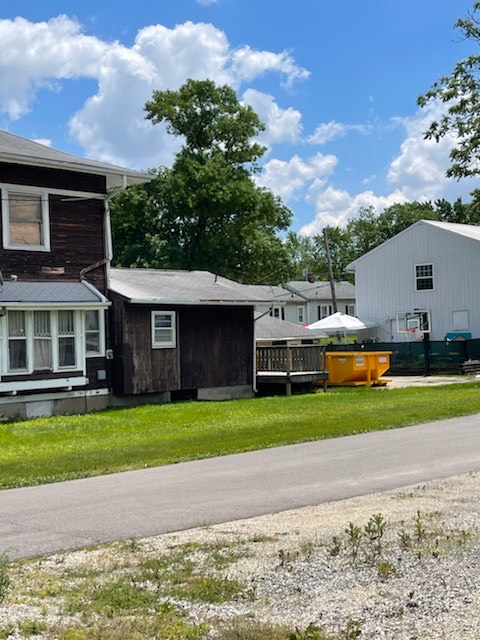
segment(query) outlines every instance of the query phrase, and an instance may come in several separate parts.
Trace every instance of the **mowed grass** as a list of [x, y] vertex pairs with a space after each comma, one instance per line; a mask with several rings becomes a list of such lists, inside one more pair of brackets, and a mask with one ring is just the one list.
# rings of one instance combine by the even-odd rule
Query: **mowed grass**
[[412, 388], [393, 390], [361, 389], [338, 389], [289, 397], [272, 397], [223, 402], [186, 402], [163, 405], [149, 405], [125, 409], [114, 409], [87, 415], [65, 416], [0, 424], [0, 488], [24, 486], [116, 472], [320, 439], [398, 427], [480, 412], [480, 381], [429, 388]]

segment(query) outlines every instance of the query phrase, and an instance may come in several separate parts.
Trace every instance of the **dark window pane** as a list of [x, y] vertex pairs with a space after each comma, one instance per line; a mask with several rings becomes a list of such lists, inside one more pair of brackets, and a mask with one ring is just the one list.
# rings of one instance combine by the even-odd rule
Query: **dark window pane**
[[59, 340], [59, 367], [68, 367], [75, 366], [75, 337], [60, 337]]
[[27, 365], [26, 344], [26, 340], [9, 340], [9, 356], [10, 370], [22, 369], [26, 369]]

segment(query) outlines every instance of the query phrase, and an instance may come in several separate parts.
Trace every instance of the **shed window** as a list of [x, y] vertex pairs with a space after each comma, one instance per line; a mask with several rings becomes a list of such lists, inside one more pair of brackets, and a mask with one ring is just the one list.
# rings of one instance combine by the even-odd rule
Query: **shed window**
[[103, 340], [104, 332], [104, 314], [99, 310], [85, 310], [85, 333], [86, 355], [89, 356], [96, 356], [103, 355], [105, 351], [104, 338]]
[[302, 305], [297, 307], [297, 317], [298, 323], [305, 323], [305, 306]]
[[152, 348], [173, 348], [176, 346], [175, 323], [175, 312], [167, 311], [152, 311]]
[[429, 290], [433, 290], [433, 264], [421, 264], [415, 266], [416, 284], [416, 290], [419, 291]]
[[2, 197], [3, 246], [7, 249], [12, 249], [50, 251], [48, 204], [48, 194], [43, 192], [27, 191], [12, 191], [3, 187]]

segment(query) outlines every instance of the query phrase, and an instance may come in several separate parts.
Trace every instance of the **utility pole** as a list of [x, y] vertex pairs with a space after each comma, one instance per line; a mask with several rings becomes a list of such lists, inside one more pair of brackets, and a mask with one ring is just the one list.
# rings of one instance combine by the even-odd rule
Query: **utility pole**
[[323, 230], [323, 234], [326, 256], [329, 278], [331, 291], [332, 305], [333, 313], [337, 313], [337, 305], [335, 291], [335, 283], [334, 281], [332, 264], [331, 260], [329, 244], [327, 228], [325, 227]]

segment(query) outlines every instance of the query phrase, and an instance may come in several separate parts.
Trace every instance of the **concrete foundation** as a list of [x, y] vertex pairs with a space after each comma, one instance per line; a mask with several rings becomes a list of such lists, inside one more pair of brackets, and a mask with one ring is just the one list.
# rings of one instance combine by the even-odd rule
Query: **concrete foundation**
[[87, 392], [71, 392], [43, 394], [37, 394], [29, 396], [6, 396], [0, 398], [0, 421], [12, 419], [30, 419], [57, 415], [80, 414], [104, 409], [110, 405], [110, 395], [106, 389]]

